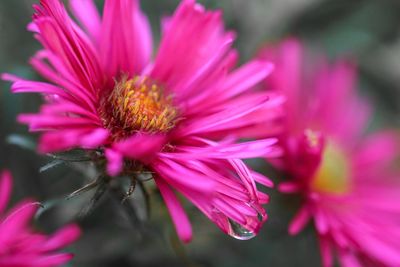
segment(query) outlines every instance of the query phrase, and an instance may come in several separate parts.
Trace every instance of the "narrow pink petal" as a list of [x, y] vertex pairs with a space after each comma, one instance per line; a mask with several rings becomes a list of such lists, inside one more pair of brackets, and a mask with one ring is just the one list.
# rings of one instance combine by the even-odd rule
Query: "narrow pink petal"
[[123, 156], [122, 154], [111, 149], [107, 149], [105, 153], [105, 155], [107, 159], [107, 173], [112, 176], [117, 176], [122, 171], [123, 167]]
[[[379, 131], [379, 132], [372, 134], [364, 140], [362, 146], [358, 149], [357, 153], [356, 158], [357, 167], [366, 168], [370, 165], [375, 166], [379, 166], [384, 169], [395, 160], [398, 155], [398, 152], [400, 148], [400, 138], [397, 132], [393, 131]], [[382, 164], [374, 164], [378, 162], [382, 162]], [[367, 169], [370, 171], [370, 168]]]
[[215, 204], [218, 209], [228, 217], [241, 225], [246, 225], [246, 220], [245, 216], [240, 213], [235, 207], [236, 206], [231, 205], [228, 203], [218, 198], [215, 199]]
[[82, 107], [74, 103], [69, 102], [67, 101], [63, 101], [63, 102], [44, 105], [42, 105], [41, 110], [40, 110], [42, 114], [47, 113], [45, 114], [51, 115], [72, 116], [82, 117], [93, 120], [93, 124], [100, 125], [98, 126], [102, 125], [101, 118], [95, 113], [93, 113]]
[[125, 73], [131, 76], [136, 75], [140, 75], [148, 63], [149, 65], [152, 48], [151, 30], [147, 19], [140, 9], [139, 1], [135, 0], [106, 0], [104, 7], [103, 16], [102, 32], [100, 40], [100, 50], [102, 58], [102, 65], [109, 77], [116, 77]]
[[314, 215], [315, 225], [315, 226], [317, 230], [320, 234], [325, 234], [328, 232], [329, 228], [329, 224], [328, 220], [325, 215], [323, 210], [321, 209]]
[[297, 213], [296, 215], [291, 222], [289, 226], [289, 234], [292, 235], [296, 235], [304, 229], [304, 228], [310, 220], [311, 219], [311, 215], [309, 211], [307, 206], [303, 206]]
[[204, 116], [195, 120], [189, 122], [181, 127], [180, 131], [176, 133], [178, 136], [183, 135], [197, 134], [214, 132], [223, 130], [227, 132], [230, 130], [238, 128], [249, 123], [244, 119], [248, 115], [268, 105], [269, 96], [259, 97], [251, 100], [251, 102], [248, 98], [245, 102], [237, 103], [237, 105], [233, 106], [233, 102], [231, 107], [225, 107], [221, 111], [217, 112], [217, 111], [208, 116]]
[[284, 41], [277, 47], [267, 47], [262, 49], [259, 54], [260, 59], [268, 60], [275, 64], [275, 68], [273, 72], [265, 81], [266, 89], [267, 89], [283, 93], [287, 100], [285, 107], [287, 111], [287, 125], [290, 129], [294, 129], [300, 125], [304, 125], [306, 123], [301, 119], [304, 112], [302, 98], [300, 98], [300, 94], [302, 91], [302, 74], [304, 51], [303, 47], [299, 40], [293, 38]]
[[247, 190], [250, 196], [253, 200], [256, 200], [258, 196], [255, 182], [249, 169], [244, 163], [242, 160], [236, 159], [232, 159], [228, 160], [230, 164], [233, 168], [240, 179], [242, 183]]
[[41, 136], [39, 146], [39, 152], [44, 153], [49, 153], [62, 151], [80, 147], [87, 149], [95, 149], [105, 144], [107, 134], [103, 128], [81, 128], [77, 129], [54, 131], [46, 132]]
[[332, 249], [331, 244], [327, 237], [321, 236], [317, 239], [319, 239], [319, 245], [321, 253], [322, 265], [324, 267], [333, 267], [334, 262]]
[[8, 216], [4, 219], [0, 225], [0, 231], [3, 235], [0, 235], [0, 244], [7, 241], [11, 239], [25, 229], [36, 212], [40, 204], [36, 202], [25, 201], [20, 203], [9, 212]]
[[164, 158], [164, 153], [159, 153], [159, 162], [152, 168], [162, 176], [167, 183], [182, 194], [201, 210], [204, 214], [226, 233], [230, 233], [232, 230], [229, 222], [229, 218], [250, 231], [257, 233], [267, 217], [264, 210], [259, 203], [267, 203], [269, 199], [265, 194], [259, 193], [256, 189], [255, 184], [251, 177], [251, 173], [244, 164], [237, 160], [233, 160], [229, 163], [223, 160], [215, 159], [210, 159], [204, 161], [193, 159], [188, 159], [183, 156], [172, 159]]
[[[25, 266], [34, 267], [52, 267], [61, 266], [73, 258], [73, 254], [61, 253], [63, 254], [36, 256], [38, 255], [28, 255], [20, 256], [22, 255], [13, 256], [15, 255], [5, 256], [0, 258], [0, 266], [9, 267], [27, 267]], [[26, 265], [28, 261], [29, 265]]]
[[23, 80], [23, 79], [15, 75], [7, 73], [4, 73], [0, 75], [0, 78], [5, 81], [14, 82], [20, 81]]
[[274, 69], [274, 65], [269, 62], [258, 60], [250, 61], [250, 62], [236, 70], [228, 76], [223, 87], [223, 90], [226, 91], [225, 97], [230, 98], [238, 95], [252, 88], [259, 83], [265, 79], [268, 75], [272, 73]]
[[[359, 245], [365, 253], [382, 262], [386, 262], [389, 266], [391, 265], [395, 266], [400, 264], [400, 256], [398, 252], [398, 242], [399, 238], [392, 239], [397, 232], [391, 231], [389, 235], [385, 237], [385, 232], [383, 233], [371, 234], [371, 230], [368, 228], [380, 226], [378, 225], [373, 225], [365, 224], [365, 221], [359, 219], [360, 223], [353, 225], [349, 225], [349, 231], [354, 231], [353, 238], [356, 239]], [[377, 229], [372, 229], [375, 231]]]
[[[244, 159], [248, 158], [263, 157], [268, 155], [272, 151], [271, 147], [277, 143], [277, 139], [272, 138], [268, 139], [239, 143], [215, 145], [204, 148], [180, 146], [178, 149], [184, 151], [187, 158], [188, 157], [201, 158], [201, 157], [226, 159], [230, 158], [234, 159], [239, 158]], [[179, 156], [179, 153], [174, 153], [174, 156]]]
[[[73, 254], [67, 253], [59, 253], [59, 254], [40, 256], [42, 257], [36, 257], [33, 259], [29, 261], [32, 267], [50, 267], [61, 266], [66, 263], [70, 261], [73, 257]], [[19, 266], [21, 265], [16, 265]]]
[[349, 251], [340, 251], [339, 254], [339, 259], [343, 267], [363, 267], [363, 266], [359, 261], [357, 258], [358, 257], [351, 252]]
[[79, 20], [83, 26], [90, 35], [92, 39], [96, 42], [99, 40], [101, 31], [101, 20], [100, 15], [93, 0], [69, 0], [71, 8], [74, 14]]
[[91, 119], [79, 117], [56, 116], [52, 115], [44, 114], [22, 114], [17, 117], [18, 122], [28, 124], [30, 128], [30, 131], [36, 131], [51, 130], [63, 128], [65, 129], [88, 128], [96, 128], [100, 127], [99, 122], [95, 122]]
[[300, 187], [298, 183], [292, 182], [283, 182], [278, 185], [278, 190], [283, 193], [295, 193], [299, 191], [300, 189]]
[[81, 234], [81, 232], [80, 228], [76, 225], [70, 225], [63, 228], [57, 232], [52, 235], [52, 237], [45, 242], [40, 249], [44, 251], [58, 250], [72, 243], [78, 239]]
[[110, 132], [106, 129], [100, 128], [96, 128], [98, 129], [95, 129], [91, 132], [86, 134], [81, 138], [80, 143], [83, 148], [94, 148], [98, 147], [103, 144], [107, 141], [110, 135]]
[[1, 216], [1, 215], [7, 206], [8, 202], [9, 201], [12, 189], [12, 177], [10, 172], [8, 171], [3, 171], [0, 176], [0, 218]]
[[258, 191], [257, 194], [260, 204], [268, 204], [270, 201], [270, 196], [260, 191]]
[[172, 18], [169, 16], [163, 16], [161, 19], [161, 27], [162, 35], [166, 35], [165, 34], [168, 30], [169, 29]]
[[60, 88], [56, 86], [47, 83], [41, 82], [26, 81], [20, 80], [21, 81], [17, 81], [12, 85], [11, 90], [14, 93], [40, 93], [46, 95], [57, 95], [62, 97], [65, 99], [73, 100], [73, 97]]
[[[176, 93], [178, 97], [184, 99], [201, 89], [197, 86], [201, 80], [206, 79], [223, 61], [225, 56], [229, 53], [230, 47], [235, 37], [232, 32], [225, 32], [224, 30], [221, 12], [215, 11], [207, 11], [200, 5], [191, 0], [181, 1], [179, 6], [169, 21], [169, 27], [165, 29], [162, 38], [159, 51], [155, 61], [154, 66], [150, 76], [166, 85], [172, 92]], [[196, 32], [195, 36], [192, 32]]]
[[173, 160], [163, 158], [159, 157], [159, 162], [153, 164], [153, 168], [170, 184], [179, 189], [189, 188], [193, 190], [205, 192], [209, 192], [213, 190], [215, 183], [213, 180], [201, 173], [195, 170], [190, 169], [186, 166], [177, 162]]
[[251, 172], [252, 176], [256, 182], [270, 188], [273, 188], [274, 186], [274, 184], [272, 180], [271, 180], [267, 177], [259, 173], [252, 171]]
[[[77, 104], [81, 105], [83, 107], [88, 109], [93, 112], [97, 111], [95, 104], [96, 100], [96, 96], [90, 91], [86, 88], [81, 85], [79, 81], [76, 77], [71, 76], [69, 72], [63, 65], [62, 61], [55, 56], [50, 56], [49, 53], [37, 53], [41, 55], [34, 56], [30, 61], [30, 63], [35, 70], [42, 76], [46, 79], [55, 84], [62, 90], [66, 92], [60, 93], [53, 93], [45, 91], [43, 93], [55, 96], [59, 96]], [[42, 93], [40, 88], [40, 86], [35, 88], [29, 88], [29, 83], [28, 86], [23, 87], [19, 92], [29, 92], [33, 91]], [[45, 59], [49, 60], [51, 64], [56, 65], [54, 69], [48, 65], [50, 64], [45, 63]], [[37, 82], [33, 82], [33, 83], [37, 84]], [[46, 56], [42, 55], [45, 54]], [[70, 76], [72, 77], [68, 78]]]
[[[198, 160], [187, 160], [186, 156], [173, 158], [174, 162], [170, 160], [165, 161], [165, 152], [159, 155], [161, 160], [164, 161], [166, 168], [173, 171], [182, 170], [182, 172], [173, 174], [173, 172], [169, 172], [175, 177], [186, 176], [192, 176], [198, 178], [186, 179], [190, 181], [184, 181], [183, 184], [189, 184], [191, 179], [195, 181], [192, 185], [193, 189], [204, 191], [204, 192], [217, 191], [237, 199], [240, 199], [245, 202], [249, 202], [250, 199], [243, 185], [237, 181], [237, 177], [231, 174], [229, 175], [225, 175], [205, 162]], [[177, 165], [179, 161], [180, 165]]]
[[[246, 202], [241, 201], [231, 197], [227, 197], [221, 196], [220, 199], [231, 206], [232, 207], [240, 214], [241, 214], [245, 217], [257, 217], [259, 214], [259, 212]], [[223, 194], [223, 192], [220, 193]]]
[[161, 151], [164, 146], [166, 142], [166, 137], [163, 135], [153, 135], [143, 134], [139, 133], [127, 139], [114, 144], [113, 149], [124, 155], [126, 157], [133, 159], [139, 159], [143, 162], [150, 161], [156, 154], [156, 153]]
[[190, 242], [192, 237], [192, 230], [190, 222], [186, 214], [174, 193], [170, 187], [160, 177], [155, 179], [157, 185], [170, 213], [176, 229], [178, 235], [182, 241], [186, 242]]
[[40, 29], [38, 27], [35, 22], [30, 22], [29, 24], [28, 22], [27, 29], [29, 31], [35, 33], [40, 33]]
[[63, 4], [59, 1], [42, 0], [40, 6], [35, 6], [36, 12], [34, 16], [34, 21], [40, 32], [40, 40], [45, 48], [53, 54], [62, 62], [63, 66], [68, 72], [69, 76], [73, 77], [88, 91], [93, 93], [101, 87], [105, 76], [101, 74], [101, 70], [98, 58], [93, 44], [83, 31], [77, 27], [77, 26], [69, 16]]

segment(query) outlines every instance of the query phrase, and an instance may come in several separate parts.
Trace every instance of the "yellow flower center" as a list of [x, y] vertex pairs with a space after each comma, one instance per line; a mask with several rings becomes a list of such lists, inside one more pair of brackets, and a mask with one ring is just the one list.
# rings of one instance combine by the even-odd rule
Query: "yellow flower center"
[[348, 159], [345, 153], [340, 148], [340, 147], [333, 143], [328, 141], [324, 149], [320, 165], [315, 174], [312, 180], [311, 186], [314, 191], [326, 193], [337, 194], [343, 194], [349, 191], [350, 185], [350, 167], [348, 163]]
[[166, 96], [162, 87], [157, 84], [146, 77], [137, 76], [131, 79], [123, 79], [115, 85], [115, 87], [107, 97], [103, 98], [100, 113], [104, 124], [113, 134], [114, 139], [122, 139], [131, 135], [135, 132], [142, 131], [151, 133], [162, 132], [167, 132], [175, 126], [178, 113], [177, 109], [173, 105], [171, 96]]

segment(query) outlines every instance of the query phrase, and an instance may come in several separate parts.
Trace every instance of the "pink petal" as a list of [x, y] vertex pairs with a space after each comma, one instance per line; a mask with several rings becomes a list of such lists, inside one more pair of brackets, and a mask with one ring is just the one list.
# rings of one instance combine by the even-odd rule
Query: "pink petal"
[[0, 225], [0, 231], [3, 235], [0, 235], [0, 244], [7, 241], [12, 238], [20, 232], [24, 230], [38, 209], [39, 203], [35, 202], [24, 201], [12, 209], [9, 214], [3, 221]]
[[44, 251], [58, 250], [72, 243], [78, 239], [81, 234], [81, 232], [80, 228], [76, 225], [70, 225], [63, 228], [57, 232], [48, 240], [43, 245], [40, 249]]
[[250, 61], [250, 62], [236, 70], [228, 76], [222, 89], [226, 92], [223, 96], [227, 99], [238, 95], [252, 88], [266, 78], [272, 73], [274, 69], [274, 65], [270, 62], [263, 61], [259, 60]]
[[332, 250], [330, 242], [327, 237], [321, 236], [317, 239], [319, 239], [319, 243], [321, 254], [322, 262], [322, 266], [325, 267], [333, 267], [334, 262]]
[[[271, 138], [269, 139], [259, 140], [255, 141], [239, 143], [229, 144], [220, 144], [203, 148], [183, 146], [179, 146], [178, 149], [185, 152], [181, 154], [181, 157], [184, 153], [189, 159], [190, 157], [199, 158], [203, 157], [210, 158], [233, 159], [239, 158], [244, 159], [248, 158], [263, 157], [269, 154], [273, 150], [272, 146], [277, 143], [277, 139]], [[180, 152], [176, 153], [165, 154], [165, 156], [180, 156]]]
[[29, 261], [32, 266], [33, 267], [50, 267], [61, 266], [66, 263], [70, 261], [73, 257], [73, 254], [67, 253], [61, 253], [59, 254], [51, 255], [47, 255], [39, 257], [37, 257]]
[[71, 8], [74, 14], [79, 20], [90, 35], [94, 42], [98, 43], [100, 37], [101, 29], [101, 20], [100, 15], [93, 0], [69, 0]]
[[4, 73], [0, 75], [0, 78], [5, 81], [14, 82], [20, 81], [23, 80], [19, 77], [15, 75], [7, 73]]
[[189, 188], [192, 190], [208, 192], [212, 191], [215, 184], [211, 179], [207, 179], [202, 173], [195, 170], [189, 169], [187, 165], [179, 164], [176, 160], [172, 160], [161, 157], [165, 154], [161, 154], [160, 157], [156, 163], [153, 163], [153, 167], [170, 185], [174, 185], [178, 189], [183, 189]]
[[282, 92], [287, 98], [286, 108], [287, 110], [287, 119], [290, 128], [295, 127], [299, 124], [304, 123], [298, 121], [298, 117], [304, 112], [301, 112], [302, 106], [300, 102], [301, 84], [302, 77], [301, 76], [302, 63], [304, 51], [301, 43], [295, 39], [287, 39], [277, 48], [265, 47], [259, 54], [259, 58], [270, 61], [275, 64], [275, 68], [271, 75], [265, 80], [267, 88], [278, 92]]
[[105, 143], [108, 139], [111, 133], [107, 130], [102, 128], [98, 128], [87, 134], [82, 136], [80, 143], [83, 148], [95, 148]]
[[267, 177], [259, 173], [252, 171], [251, 172], [252, 176], [256, 182], [270, 188], [273, 188], [274, 186], [274, 184], [272, 180], [271, 180]]
[[0, 176], [0, 218], [3, 211], [4, 211], [7, 206], [8, 202], [10, 198], [12, 187], [12, 177], [10, 172], [8, 171], [3, 171]]
[[300, 189], [300, 187], [297, 183], [293, 182], [283, 182], [279, 184], [278, 189], [280, 192], [285, 193], [295, 193], [299, 191]]
[[151, 31], [147, 19], [140, 9], [139, 1], [135, 0], [106, 0], [104, 7], [103, 16], [102, 32], [100, 40], [100, 51], [102, 64], [109, 77], [117, 77], [121, 74], [126, 73], [131, 76], [136, 75], [140, 75], [144, 68], [150, 61], [150, 57], [152, 50], [152, 46]]
[[107, 173], [112, 176], [117, 176], [123, 169], [123, 155], [111, 149], [107, 149], [105, 153], [107, 160]]
[[174, 223], [177, 233], [181, 240], [185, 242], [190, 242], [192, 237], [192, 230], [190, 222], [186, 214], [171, 188], [162, 179], [158, 178], [159, 179], [155, 179], [157, 185], [170, 213], [172, 219]]
[[[209, 76], [223, 60], [225, 55], [227, 55], [234, 38], [234, 34], [230, 32], [226, 33], [223, 27], [222, 17], [220, 12], [207, 11], [200, 5], [191, 0], [183, 0], [169, 21], [169, 26], [163, 34], [158, 54], [155, 61], [154, 66], [150, 76], [164, 84], [182, 100], [195, 93], [200, 89], [197, 85]], [[192, 32], [196, 32], [195, 36]]]
[[77, 80], [84, 89], [93, 94], [97, 89], [101, 87], [104, 77], [101, 73], [99, 62], [95, 49], [89, 38], [85, 35], [83, 31], [79, 29], [69, 16], [63, 4], [59, 1], [43, 0], [40, 6], [35, 6], [36, 10], [34, 17], [34, 21], [40, 32], [40, 40], [45, 48], [50, 51], [60, 60], [70, 76]]
[[95, 149], [105, 144], [109, 132], [102, 128], [86, 128], [82, 127], [84, 128], [78, 129], [64, 130], [47, 132], [41, 136], [39, 147], [39, 151], [42, 153], [48, 153], [62, 151], [80, 147], [87, 149]]
[[231, 101], [229, 106], [224, 106], [220, 111], [216, 111], [209, 115], [205, 114], [200, 118], [196, 118], [196, 120], [188, 121], [185, 125], [184, 123], [176, 134], [177, 136], [186, 135], [200, 134], [224, 131], [227, 134], [234, 129], [249, 125], [246, 116], [268, 105], [269, 98], [266, 94], [262, 96], [258, 95], [256, 96], [246, 96], [246, 99], [241, 99], [242, 101], [234, 102], [236, 101]]
[[163, 135], [153, 135], [143, 134], [139, 133], [127, 139], [114, 144], [113, 149], [118, 152], [122, 154], [126, 157], [133, 159], [138, 159], [144, 162], [150, 161], [152, 157], [154, 157], [156, 153], [161, 151], [166, 142], [166, 137]]
[[303, 206], [297, 213], [296, 215], [291, 222], [289, 226], [289, 234], [292, 235], [296, 235], [304, 229], [304, 228], [310, 220], [311, 219], [311, 215], [308, 209], [308, 207], [304, 206]]

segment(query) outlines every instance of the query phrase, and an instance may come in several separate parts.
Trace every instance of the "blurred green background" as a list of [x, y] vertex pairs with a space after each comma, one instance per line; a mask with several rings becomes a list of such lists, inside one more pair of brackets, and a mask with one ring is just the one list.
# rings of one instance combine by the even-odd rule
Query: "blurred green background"
[[[348, 56], [358, 61], [360, 76], [359, 85], [361, 93], [368, 96], [376, 106], [373, 125], [396, 127], [400, 126], [400, 1], [393, 0], [226, 0], [201, 0], [208, 8], [223, 8], [227, 28], [238, 31], [237, 47], [241, 53], [241, 61], [249, 59], [262, 44], [277, 41], [284, 37], [294, 35], [303, 39], [312, 49], [325, 50], [331, 58]], [[138, 225], [132, 225], [119, 205], [106, 196], [89, 216], [78, 219], [84, 230], [84, 237], [69, 249], [77, 254], [70, 266], [85, 267], [148, 266], [219, 266], [223, 267], [256, 266], [284, 267], [289, 266], [319, 266], [319, 255], [312, 228], [295, 237], [286, 236], [286, 226], [296, 210], [296, 198], [279, 195], [269, 189], [273, 202], [267, 207], [270, 217], [259, 236], [247, 242], [234, 240], [221, 232], [199, 212], [188, 204], [188, 208], [194, 227], [194, 239], [190, 245], [184, 247], [178, 242], [168, 216], [156, 193], [152, 198], [152, 215], [141, 238], [138, 234]], [[37, 155], [14, 137], [17, 146], [5, 141], [12, 134], [28, 135], [26, 127], [16, 124], [15, 119], [17, 114], [37, 110], [41, 100], [37, 95], [12, 95], [9, 91], [9, 84], [0, 81], [0, 167], [11, 169], [15, 177], [14, 202], [26, 196], [33, 196], [45, 203], [46, 208], [36, 224], [39, 229], [50, 232], [76, 217], [76, 210], [89, 201], [90, 193], [68, 201], [63, 200], [64, 196], [82, 186], [85, 182], [78, 166], [60, 166], [43, 173], [38, 172], [41, 167], [51, 160], [47, 157]], [[0, 0], [0, 72], [8, 72], [32, 79], [38, 79], [26, 61], [40, 47], [25, 28], [31, 17], [33, 0]], [[159, 17], [172, 13], [179, 0], [142, 0], [143, 9], [150, 16], [155, 36], [159, 39]], [[252, 164], [263, 170], [276, 181], [279, 175], [267, 171], [262, 161], [253, 161]], [[29, 136], [33, 141], [37, 137]], [[102, 1], [97, 2], [102, 7]]]

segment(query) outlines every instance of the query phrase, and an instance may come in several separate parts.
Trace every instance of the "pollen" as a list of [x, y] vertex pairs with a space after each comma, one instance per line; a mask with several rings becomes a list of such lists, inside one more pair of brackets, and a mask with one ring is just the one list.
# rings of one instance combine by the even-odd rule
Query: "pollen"
[[349, 191], [351, 184], [351, 170], [348, 157], [343, 150], [341, 150], [339, 145], [333, 143], [328, 141], [325, 147], [321, 161], [321, 163], [314, 176], [312, 182], [312, 188], [314, 191], [338, 195], [344, 194]]
[[317, 132], [310, 129], [306, 129], [304, 133], [305, 136], [309, 146], [313, 148], [316, 148], [321, 145], [320, 138], [320, 134]]
[[103, 119], [104, 125], [113, 133], [114, 139], [122, 139], [127, 137], [136, 132], [159, 133], [167, 132], [175, 126], [178, 114], [177, 110], [173, 105], [173, 99], [171, 95], [165, 95], [164, 88], [146, 77], [137, 76], [129, 80], [125, 78], [118, 82], [108, 96], [102, 99], [100, 114]]

